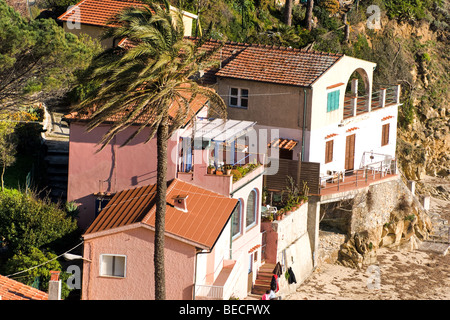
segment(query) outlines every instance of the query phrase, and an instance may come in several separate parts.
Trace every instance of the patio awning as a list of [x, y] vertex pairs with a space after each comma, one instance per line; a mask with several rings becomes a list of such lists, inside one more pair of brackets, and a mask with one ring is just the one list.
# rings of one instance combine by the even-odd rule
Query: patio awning
[[290, 151], [291, 150], [298, 144], [298, 141], [292, 139], [288, 139], [280, 138], [274, 140], [268, 144], [268, 148], [276, 148], [288, 150]]
[[247, 121], [215, 119], [211, 120], [201, 119], [203, 120], [196, 120], [194, 124], [189, 127], [182, 135], [182, 137], [188, 137], [192, 138], [192, 132], [194, 129], [194, 140], [198, 140], [220, 142], [231, 142], [244, 135], [248, 132], [252, 130], [256, 122]]

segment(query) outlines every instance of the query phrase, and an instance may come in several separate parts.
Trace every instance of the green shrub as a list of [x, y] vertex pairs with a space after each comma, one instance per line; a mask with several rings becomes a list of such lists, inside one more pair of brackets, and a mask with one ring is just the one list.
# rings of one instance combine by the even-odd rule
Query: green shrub
[[32, 247], [41, 248], [51, 243], [76, 230], [77, 226], [76, 222], [73, 218], [69, 217], [65, 211], [60, 209], [57, 205], [52, 203], [48, 200], [41, 200], [30, 194], [23, 193], [16, 190], [6, 190], [0, 193], [0, 239], [2, 236], [8, 247], [10, 252], [15, 253], [19, 251], [28, 252]]

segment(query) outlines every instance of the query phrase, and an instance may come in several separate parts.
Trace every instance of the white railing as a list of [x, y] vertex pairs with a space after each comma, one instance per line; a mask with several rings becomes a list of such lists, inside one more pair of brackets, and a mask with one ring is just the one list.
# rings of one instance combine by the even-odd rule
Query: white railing
[[242, 269], [242, 253], [240, 253], [233, 267], [233, 268], [223, 286], [207, 285], [195, 285], [195, 296], [200, 299], [223, 300], [229, 299], [232, 294]]
[[338, 191], [342, 188], [351, 185], [359, 186], [358, 184], [366, 184], [376, 180], [384, 177], [388, 174], [396, 174], [397, 170], [396, 168], [397, 164], [396, 159], [387, 157], [383, 160], [370, 163], [360, 167], [362, 168], [343, 171], [336, 171], [329, 175], [321, 176], [319, 179], [320, 190], [324, 190], [334, 188]]
[[195, 285], [195, 295], [196, 297], [200, 297], [206, 299], [218, 299], [223, 300], [224, 295], [223, 294], [224, 288], [223, 286], [203, 285]]

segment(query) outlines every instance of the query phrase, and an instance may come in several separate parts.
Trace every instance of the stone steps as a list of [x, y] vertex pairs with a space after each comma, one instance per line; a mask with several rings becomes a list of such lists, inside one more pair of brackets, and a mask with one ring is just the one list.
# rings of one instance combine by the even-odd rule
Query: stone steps
[[253, 295], [257, 295], [262, 296], [266, 291], [270, 289], [270, 284], [273, 274], [272, 272], [275, 267], [275, 264], [265, 263], [265, 264], [261, 266], [259, 270], [254, 284], [251, 292]]

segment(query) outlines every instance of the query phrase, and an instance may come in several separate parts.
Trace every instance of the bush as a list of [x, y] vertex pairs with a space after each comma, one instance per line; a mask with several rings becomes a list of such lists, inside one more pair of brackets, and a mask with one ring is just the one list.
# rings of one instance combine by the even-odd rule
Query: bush
[[66, 212], [48, 200], [41, 200], [30, 194], [22, 193], [16, 190], [6, 190], [0, 193], [0, 239], [2, 236], [10, 252], [15, 253], [19, 251], [27, 252], [33, 247], [40, 248], [51, 243], [76, 230], [77, 226], [76, 221], [68, 216]]
[[[31, 247], [29, 252], [23, 253], [24, 252], [19, 252], [12, 257], [5, 265], [5, 273], [9, 275], [14, 273], [21, 272], [16, 276], [18, 281], [27, 285], [32, 286], [47, 293], [48, 291], [50, 276], [50, 271], [61, 271], [61, 264], [56, 259], [56, 255], [50, 252], [43, 252], [35, 247]], [[60, 276], [61, 282], [61, 299], [65, 299], [69, 295], [70, 291], [65, 280], [67, 280], [71, 275], [65, 272], [61, 272]]]

